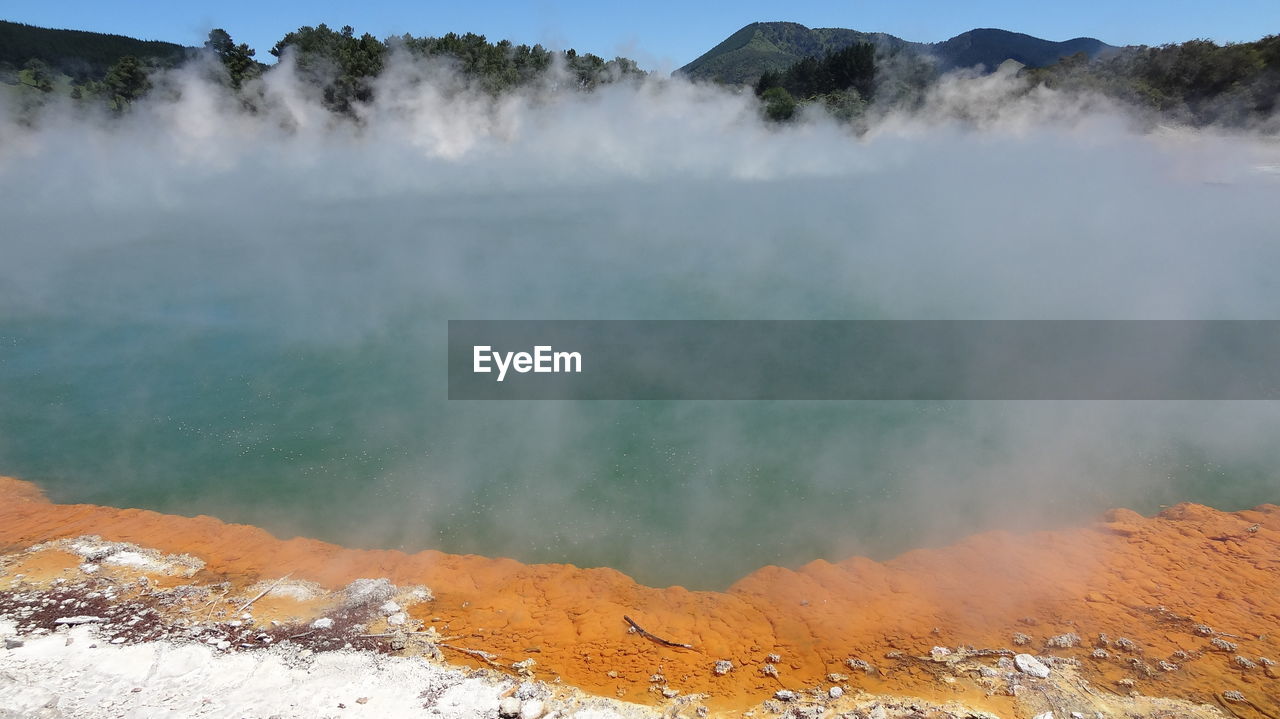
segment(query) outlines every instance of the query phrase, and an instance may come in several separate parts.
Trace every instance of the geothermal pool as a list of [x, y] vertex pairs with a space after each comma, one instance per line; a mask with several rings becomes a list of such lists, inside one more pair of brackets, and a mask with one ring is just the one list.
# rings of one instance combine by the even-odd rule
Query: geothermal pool
[[1276, 150], [1247, 138], [1142, 136], [1116, 124], [1041, 130], [926, 128], [857, 138], [823, 123], [779, 131], [745, 118], [729, 98], [638, 100], [622, 92], [569, 111], [531, 110], [513, 138], [479, 138], [463, 148], [427, 143], [403, 128], [372, 127], [363, 136], [319, 129], [283, 136], [233, 125], [194, 139], [162, 108], [106, 129], [70, 123], [22, 135], [0, 157], [0, 204], [5, 221], [0, 287], [0, 472], [36, 481], [58, 502], [88, 502], [217, 517], [360, 547], [426, 548], [621, 569], [643, 583], [719, 589], [760, 566], [863, 554], [880, 558], [990, 528], [1024, 529], [1074, 522], [1118, 505], [1146, 512], [1183, 500], [1234, 510], [1276, 500], [1280, 408], [1268, 402], [451, 402], [446, 399], [445, 344], [447, 319], [679, 319], [1036, 318], [1271, 319], [1280, 307], [1277, 182], [1254, 169]]

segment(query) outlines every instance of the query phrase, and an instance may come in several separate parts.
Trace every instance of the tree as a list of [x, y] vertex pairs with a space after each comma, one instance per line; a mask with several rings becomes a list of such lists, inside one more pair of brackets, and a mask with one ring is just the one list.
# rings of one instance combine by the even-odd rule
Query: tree
[[27, 61], [18, 75], [19, 84], [33, 88], [43, 93], [49, 93], [53, 91], [53, 76], [51, 70], [44, 61], [34, 58]]
[[[539, 45], [514, 45], [506, 39], [492, 44], [482, 35], [449, 33], [440, 37], [414, 37], [407, 34], [392, 41], [416, 55], [449, 59], [460, 77], [474, 87], [495, 94], [534, 82], [550, 68], [555, 54]], [[634, 61], [620, 57], [609, 61], [590, 53], [581, 54], [571, 49], [559, 53], [565, 68], [574, 78], [579, 89], [589, 90], [601, 84], [645, 75]]]
[[28, 60], [16, 74], [19, 91], [14, 96], [15, 119], [22, 124], [34, 127], [40, 111], [46, 104], [54, 89], [54, 74], [43, 60], [33, 58]]
[[830, 81], [825, 68], [813, 55], [802, 59], [791, 66], [784, 75], [782, 86], [787, 89], [789, 93], [802, 98], [809, 98], [822, 93], [830, 89]]
[[229, 34], [223, 29], [217, 28], [210, 31], [204, 46], [215, 54], [226, 69], [231, 87], [237, 90], [241, 88], [244, 80], [257, 74], [259, 70], [259, 65], [253, 58], [256, 51], [244, 43], [236, 45]]
[[[383, 70], [386, 56], [393, 47], [420, 57], [438, 57], [449, 60], [458, 77], [470, 87], [497, 94], [514, 87], [535, 83], [552, 66], [557, 54], [538, 45], [513, 45], [510, 41], [489, 42], [484, 35], [449, 33], [440, 37], [415, 37], [407, 34], [381, 41], [368, 34], [357, 37], [350, 25], [336, 32], [323, 24], [314, 27], [303, 27], [286, 35], [269, 51], [278, 58], [291, 53], [302, 78], [322, 88], [325, 105], [332, 111], [351, 114], [356, 102], [370, 102], [373, 98], [373, 81]], [[593, 54], [566, 50], [558, 54], [577, 89], [590, 90], [600, 84], [644, 76], [634, 61], [622, 58], [607, 61]]]
[[1280, 94], [1280, 45], [1275, 36], [1267, 36], [1255, 42], [1220, 45], [1204, 39], [1155, 47], [1126, 48], [1109, 57], [1095, 60], [1075, 56], [1027, 73], [1032, 80], [1060, 90], [1099, 93], [1158, 112], [1163, 117], [1202, 125], [1214, 123], [1241, 126], [1273, 117]]
[[856, 43], [843, 49], [829, 53], [820, 59], [814, 56], [804, 57], [782, 72], [766, 71], [756, 83], [756, 93], [761, 96], [771, 87], [782, 87], [795, 97], [810, 99], [832, 93], [853, 89], [863, 98], [869, 100], [875, 92], [876, 68], [875, 47], [869, 43]]
[[787, 90], [781, 87], [774, 87], [765, 91], [761, 97], [764, 103], [765, 116], [770, 120], [777, 122], [783, 122], [792, 119], [797, 107], [797, 103]]
[[372, 81], [382, 70], [388, 46], [368, 33], [356, 38], [352, 26], [345, 26], [339, 31], [335, 31], [323, 24], [314, 27], [306, 26], [288, 34], [271, 49], [271, 54], [280, 58], [288, 49], [294, 52], [300, 73], [322, 86], [324, 102], [332, 111], [351, 113], [355, 102], [370, 102], [373, 98]]
[[111, 66], [103, 82], [103, 87], [108, 100], [113, 109], [120, 112], [129, 104], [141, 97], [150, 89], [151, 85], [142, 63], [135, 56], [124, 56]]
[[781, 74], [775, 70], [766, 70], [757, 81], [754, 88], [756, 96], [763, 96], [766, 91], [773, 88], [781, 86]]
[[875, 90], [876, 69], [875, 48], [869, 43], [857, 43], [829, 55], [823, 60], [831, 85], [827, 92], [841, 91], [853, 88], [863, 99], [871, 100]]
[[755, 84], [755, 92], [764, 103], [764, 113], [770, 120], [781, 121], [792, 119], [800, 101], [823, 103], [831, 114], [840, 119], [850, 121], [861, 115], [874, 95], [876, 88], [877, 60], [874, 46], [869, 43], [856, 43], [843, 49], [829, 53], [820, 59], [813, 56], [803, 58], [782, 71], [770, 70], [763, 73]]

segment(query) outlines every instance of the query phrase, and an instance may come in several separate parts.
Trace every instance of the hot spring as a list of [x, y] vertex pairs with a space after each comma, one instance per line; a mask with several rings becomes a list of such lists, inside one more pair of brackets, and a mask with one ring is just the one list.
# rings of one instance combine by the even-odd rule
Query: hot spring
[[1231, 510], [1276, 500], [1280, 409], [1270, 402], [465, 402], [446, 399], [447, 319], [1273, 319], [1280, 307], [1277, 192], [1276, 146], [1249, 136], [1133, 128], [1123, 115], [1082, 112], [1065, 96], [1009, 105], [980, 122], [953, 123], [947, 114], [884, 118], [863, 137], [818, 117], [784, 129], [762, 123], [748, 97], [669, 80], [557, 100], [444, 98], [429, 88], [405, 89], [354, 126], [330, 120], [279, 71], [271, 113], [244, 116], [214, 88], [180, 74], [181, 96], [156, 99], [119, 119], [65, 113], [34, 129], [7, 123], [0, 144], [0, 472], [39, 482], [57, 502], [87, 502], [217, 517], [358, 547], [425, 548], [620, 569], [644, 583], [720, 589], [759, 566], [863, 554], [879, 558], [988, 529], [1025, 529], [1082, 521], [1116, 505], [1147, 512], [1184, 500]]

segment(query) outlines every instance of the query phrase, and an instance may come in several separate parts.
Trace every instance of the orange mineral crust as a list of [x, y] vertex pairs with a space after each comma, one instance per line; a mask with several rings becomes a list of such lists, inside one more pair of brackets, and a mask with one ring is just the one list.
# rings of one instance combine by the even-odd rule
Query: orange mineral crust
[[[981, 677], [951, 676], [935, 647], [997, 649], [1076, 659], [1095, 691], [1177, 697], [1227, 708], [1223, 693], [1240, 692], [1250, 701], [1228, 704], [1237, 717], [1280, 716], [1280, 525], [1280, 506], [1230, 513], [1184, 503], [1151, 518], [1118, 509], [1094, 526], [1024, 534], [990, 531], [945, 548], [916, 550], [884, 563], [856, 557], [836, 564], [817, 560], [797, 570], [763, 567], [721, 593], [643, 587], [617, 571], [425, 552], [354, 550], [302, 537], [283, 541], [256, 527], [129, 509], [50, 503], [31, 483], [0, 477], [0, 549], [9, 554], [54, 539], [91, 535], [199, 558], [206, 565], [191, 581], [229, 583], [238, 590], [287, 575], [335, 590], [361, 577], [385, 577], [398, 585], [427, 585], [437, 598], [409, 612], [451, 638], [450, 645], [494, 654], [504, 667], [532, 657], [537, 678], [562, 681], [588, 691], [652, 704], [662, 701], [661, 688], [708, 695], [707, 703], [719, 711], [752, 707], [782, 688], [800, 690], [837, 682], [871, 692], [961, 701], [1005, 715], [1013, 699], [984, 691]], [[630, 630], [624, 615], [653, 635], [694, 649], [667, 646]], [[450, 652], [449, 660], [481, 666], [467, 653]], [[722, 659], [734, 666], [722, 675], [712, 669]]]

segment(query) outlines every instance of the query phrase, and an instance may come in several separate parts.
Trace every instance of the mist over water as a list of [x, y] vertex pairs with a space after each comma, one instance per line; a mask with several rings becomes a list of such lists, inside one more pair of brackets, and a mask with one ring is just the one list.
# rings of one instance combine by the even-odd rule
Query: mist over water
[[359, 126], [332, 118], [293, 76], [286, 61], [263, 80], [268, 109], [250, 115], [193, 69], [171, 74], [153, 98], [118, 120], [57, 108], [32, 129], [8, 122], [0, 130], [0, 472], [39, 481], [55, 499], [208, 515], [357, 546], [427, 548], [618, 568], [647, 583], [719, 589], [763, 564], [892, 554], [992, 528], [1016, 530], [1082, 521], [1113, 505], [1149, 512], [1181, 500], [1234, 509], [1278, 500], [1280, 410], [1271, 402], [449, 402], [446, 398], [446, 319], [1273, 319], [1280, 315], [1278, 144], [1262, 137], [1148, 128], [1090, 98], [1011, 93], [1016, 77], [957, 78], [942, 85], [921, 114], [878, 117], [863, 137], [818, 116], [786, 128], [762, 124], [749, 96], [674, 81], [492, 99], [454, 88], [438, 70], [402, 63], [389, 73]]

